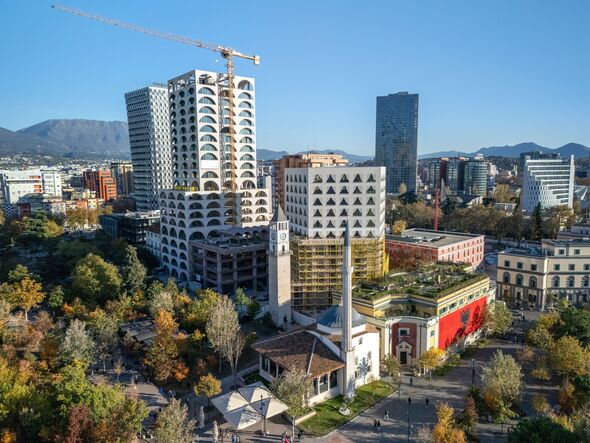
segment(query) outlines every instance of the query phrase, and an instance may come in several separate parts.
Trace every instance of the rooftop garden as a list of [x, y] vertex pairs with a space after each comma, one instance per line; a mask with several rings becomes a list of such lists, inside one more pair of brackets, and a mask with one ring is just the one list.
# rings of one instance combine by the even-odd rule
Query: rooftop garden
[[435, 299], [440, 298], [469, 285], [486, 278], [486, 274], [469, 271], [464, 265], [458, 265], [451, 263], [443, 263], [439, 262], [419, 266], [415, 271], [390, 274], [379, 280], [359, 282], [353, 291], [353, 297], [369, 300], [374, 300], [387, 295], [403, 295], [410, 294]]

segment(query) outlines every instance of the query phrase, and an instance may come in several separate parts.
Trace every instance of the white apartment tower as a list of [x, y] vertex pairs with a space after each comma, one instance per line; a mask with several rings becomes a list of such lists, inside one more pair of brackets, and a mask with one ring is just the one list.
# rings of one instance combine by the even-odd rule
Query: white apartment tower
[[16, 205], [20, 198], [28, 194], [45, 194], [62, 198], [62, 180], [61, 173], [57, 170], [41, 168], [42, 169], [10, 170], [0, 171], [0, 195], [5, 216], [10, 217], [16, 214]]
[[539, 203], [543, 209], [556, 206], [566, 206], [571, 209], [573, 205], [574, 177], [575, 172], [574, 159], [573, 154], [569, 159], [553, 158], [532, 158], [529, 156], [523, 156], [522, 207], [523, 211], [530, 212], [534, 211]]
[[166, 86], [157, 84], [126, 93], [125, 97], [128, 119], [129, 134], [133, 171], [133, 181], [137, 210], [146, 211], [158, 209], [158, 195], [160, 190], [172, 188], [172, 178], [168, 97], [168, 90]]
[[[212, 72], [195, 70], [168, 81], [168, 92], [172, 164], [172, 188], [160, 193], [162, 248], [162, 262], [171, 275], [182, 281], [193, 281], [196, 277], [191, 272], [190, 240], [218, 237], [219, 231], [268, 224], [270, 217], [271, 190], [257, 187], [256, 172], [256, 127], [254, 78], [235, 76], [230, 95], [226, 75]], [[230, 139], [233, 135], [235, 151], [233, 174], [237, 192], [231, 192], [232, 170], [230, 159]], [[234, 134], [229, 133], [230, 118], [233, 118]], [[230, 116], [229, 100], [233, 101], [234, 116]]]

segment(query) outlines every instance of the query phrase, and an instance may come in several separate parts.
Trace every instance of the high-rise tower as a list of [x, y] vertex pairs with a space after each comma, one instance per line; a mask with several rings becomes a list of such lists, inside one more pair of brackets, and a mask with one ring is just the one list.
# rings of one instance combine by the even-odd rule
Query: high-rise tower
[[418, 116], [418, 94], [410, 94], [406, 92], [399, 92], [387, 96], [377, 97], [376, 128], [376, 137], [375, 160], [378, 166], [386, 166], [386, 193], [391, 194], [399, 193], [403, 183], [407, 191], [416, 191]]
[[270, 233], [269, 244], [269, 306], [274, 325], [286, 327], [291, 320], [291, 277], [289, 239], [289, 222], [282, 209], [279, 205], [269, 226]]
[[165, 85], [157, 84], [126, 93], [125, 98], [128, 118], [129, 136], [132, 162], [133, 166], [133, 185], [136, 202], [136, 206], [139, 211], [146, 211], [158, 209], [158, 192], [163, 189], [168, 189], [172, 187], [172, 178], [168, 100], [168, 91]]

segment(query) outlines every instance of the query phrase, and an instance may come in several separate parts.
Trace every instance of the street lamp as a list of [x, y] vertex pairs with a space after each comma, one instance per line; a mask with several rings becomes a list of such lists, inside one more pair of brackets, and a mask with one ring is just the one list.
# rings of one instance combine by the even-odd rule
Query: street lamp
[[408, 401], [407, 418], [407, 441], [410, 442], [410, 413], [411, 397], [408, 397]]
[[472, 359], [472, 385], [474, 385], [475, 381], [475, 362], [473, 358]]

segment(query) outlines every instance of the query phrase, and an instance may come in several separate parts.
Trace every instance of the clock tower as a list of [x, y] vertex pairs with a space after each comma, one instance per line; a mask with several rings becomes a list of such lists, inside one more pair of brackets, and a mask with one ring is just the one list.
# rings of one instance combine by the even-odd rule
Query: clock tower
[[269, 283], [268, 287], [269, 291], [269, 307], [273, 322], [278, 326], [286, 328], [291, 321], [291, 268], [289, 242], [289, 222], [280, 204], [276, 210], [269, 226]]

